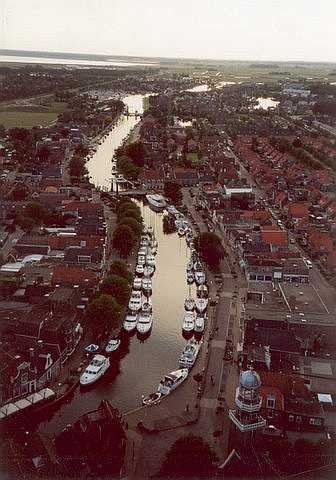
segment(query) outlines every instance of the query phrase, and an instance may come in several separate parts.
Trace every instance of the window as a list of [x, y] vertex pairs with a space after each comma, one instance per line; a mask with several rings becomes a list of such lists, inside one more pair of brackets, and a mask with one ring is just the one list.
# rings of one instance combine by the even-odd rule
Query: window
[[256, 280], [256, 275], [252, 274], [250, 274], [249, 279], [252, 281]]
[[320, 418], [310, 418], [309, 423], [311, 424], [309, 425], [314, 425], [319, 426], [323, 423], [322, 422]]
[[294, 420], [294, 415], [289, 415], [289, 417], [288, 417], [290, 422], [293, 422]]
[[302, 417], [300, 416], [296, 416], [296, 421], [297, 423], [301, 423], [302, 419]]
[[275, 407], [275, 397], [273, 395], [269, 395], [268, 397], [267, 395], [267, 408], [274, 409]]
[[78, 262], [85, 263], [91, 263], [91, 256], [82, 255], [78, 255]]
[[265, 281], [271, 282], [272, 281], [272, 277], [268, 275], [265, 276]]
[[257, 281], [264, 281], [264, 275], [257, 275]]

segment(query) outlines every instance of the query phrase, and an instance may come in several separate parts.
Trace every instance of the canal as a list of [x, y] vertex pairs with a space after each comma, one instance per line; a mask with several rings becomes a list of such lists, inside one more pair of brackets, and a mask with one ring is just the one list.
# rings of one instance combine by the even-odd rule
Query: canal
[[[162, 218], [163, 214], [153, 212], [148, 206], [140, 203], [145, 224], [153, 227], [158, 244], [158, 252], [156, 258], [156, 271], [152, 279], [153, 285], [152, 299], [153, 309], [153, 326], [150, 336], [145, 340], [138, 338], [136, 333], [132, 336], [121, 333], [121, 346], [111, 359], [111, 367], [101, 380], [88, 389], [77, 388], [73, 396], [45, 421], [39, 427], [41, 434], [52, 436], [62, 430], [66, 424], [73, 422], [83, 413], [96, 409], [102, 399], [107, 399], [123, 413], [140, 405], [142, 394], [154, 391], [163, 374], [178, 368], [178, 359], [185, 343], [182, 334], [182, 317], [184, 309], [184, 301], [189, 289], [186, 283], [186, 266], [189, 260], [189, 252], [184, 239], [179, 237], [176, 233], [168, 235], [163, 233]], [[120, 121], [98, 149], [95, 155], [88, 165], [89, 172], [97, 185], [106, 186], [110, 184], [111, 160], [115, 148], [118, 147], [136, 124], [136, 118], [120, 119]], [[128, 97], [128, 106], [140, 111], [139, 104], [139, 96]]]

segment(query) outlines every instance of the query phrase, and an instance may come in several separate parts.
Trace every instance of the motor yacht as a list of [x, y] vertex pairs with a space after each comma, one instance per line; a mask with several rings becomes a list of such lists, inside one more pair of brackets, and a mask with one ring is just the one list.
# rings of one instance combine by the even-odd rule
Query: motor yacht
[[194, 275], [192, 272], [187, 272], [187, 282], [188, 284], [192, 284], [194, 281], [195, 280]]
[[208, 287], [204, 284], [197, 286], [197, 296], [200, 298], [207, 298], [208, 296]]
[[146, 265], [143, 270], [143, 275], [146, 277], [150, 277], [154, 274], [155, 270], [155, 266], [150, 266]]
[[142, 246], [138, 251], [138, 256], [146, 256], [148, 251], [148, 247], [144, 246]]
[[182, 369], [171, 372], [170, 373], [165, 375], [163, 379], [160, 381], [157, 392], [163, 395], [168, 395], [180, 385], [182, 384], [187, 377], [189, 372], [187, 368], [182, 368]]
[[177, 232], [180, 237], [184, 236], [186, 232], [184, 228], [180, 227]]
[[201, 313], [205, 312], [207, 308], [208, 304], [208, 299], [206, 298], [196, 298], [195, 301], [195, 307], [198, 312]]
[[146, 263], [146, 256], [144, 255], [138, 255], [138, 257], [137, 264], [140, 265], [144, 266]]
[[199, 285], [204, 284], [206, 280], [205, 273], [202, 271], [195, 271], [194, 274], [195, 281], [197, 285]]
[[135, 277], [133, 283], [133, 288], [136, 290], [140, 290], [142, 287], [142, 279], [139, 277]]
[[184, 306], [185, 306], [185, 310], [189, 311], [193, 311], [195, 307], [195, 300], [191, 297], [187, 297], [189, 298], [186, 298]]
[[95, 382], [104, 375], [108, 368], [109, 368], [110, 364], [109, 358], [99, 354], [94, 356], [90, 363], [86, 368], [80, 378], [80, 384], [84, 386], [89, 385]]
[[146, 312], [142, 311], [139, 315], [139, 316], [136, 328], [137, 328], [137, 332], [141, 334], [145, 334], [149, 332], [152, 326], [152, 315], [150, 312]]
[[188, 272], [192, 272], [193, 270], [193, 264], [190, 262], [189, 261], [186, 267], [186, 271]]
[[185, 312], [183, 319], [183, 321], [182, 328], [184, 332], [188, 333], [192, 331], [193, 331], [195, 322], [196, 315], [195, 312], [187, 311], [189, 312]]
[[146, 256], [146, 264], [149, 266], [154, 266], [155, 264], [155, 259], [154, 255], [150, 255], [150, 254]]
[[146, 298], [146, 296], [142, 301], [142, 312], [151, 312], [152, 310], [152, 303], [150, 298]]
[[145, 395], [142, 396], [142, 404], [147, 406], [154, 405], [160, 402], [162, 395], [163, 394], [156, 392], [155, 392]]
[[129, 332], [133, 331], [136, 327], [138, 319], [138, 315], [134, 313], [131, 313], [127, 314], [125, 319], [123, 323], [123, 327], [125, 331]]
[[179, 360], [179, 365], [181, 368], [185, 368], [190, 369], [192, 368], [197, 358], [201, 344], [194, 339], [190, 339], [187, 343], [184, 348]]
[[145, 196], [151, 208], [156, 211], [162, 211], [166, 206], [166, 202], [165, 198], [161, 195], [155, 194], [151, 195], [149, 194]]
[[136, 312], [140, 310], [142, 306], [142, 296], [140, 291], [137, 291], [133, 290], [130, 298], [128, 306], [131, 311]]
[[204, 316], [197, 316], [195, 321], [194, 332], [197, 333], [203, 333], [205, 326], [205, 320]]
[[106, 353], [111, 353], [117, 350], [119, 347], [121, 343], [120, 339], [110, 339], [107, 344], [105, 350]]
[[135, 269], [136, 274], [139, 275], [143, 275], [144, 273], [144, 265], [137, 264], [136, 268]]
[[152, 282], [150, 278], [148, 277], [144, 277], [142, 280], [142, 287], [144, 294], [149, 295], [151, 293], [152, 289]]

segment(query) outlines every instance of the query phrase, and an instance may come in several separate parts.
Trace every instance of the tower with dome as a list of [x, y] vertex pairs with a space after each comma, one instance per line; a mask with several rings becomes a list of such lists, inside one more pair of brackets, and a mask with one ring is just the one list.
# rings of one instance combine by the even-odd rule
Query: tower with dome
[[236, 408], [229, 411], [229, 418], [241, 432], [252, 432], [257, 429], [265, 427], [267, 421], [260, 415], [260, 411], [262, 404], [262, 398], [259, 393], [259, 389], [261, 385], [261, 381], [257, 372], [250, 365], [249, 369], [240, 373], [239, 384], [236, 390], [235, 401]]

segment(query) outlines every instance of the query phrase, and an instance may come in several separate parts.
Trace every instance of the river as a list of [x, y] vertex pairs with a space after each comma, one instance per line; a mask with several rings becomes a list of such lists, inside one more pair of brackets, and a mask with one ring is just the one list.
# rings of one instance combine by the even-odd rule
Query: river
[[[44, 435], [51, 436], [63, 429], [65, 425], [74, 421], [82, 414], [96, 408], [102, 399], [107, 399], [123, 413], [140, 405], [142, 394], [154, 391], [163, 374], [178, 368], [178, 359], [185, 343], [182, 333], [182, 317], [184, 310], [184, 301], [189, 289], [186, 283], [186, 265], [189, 260], [189, 252], [184, 238], [180, 238], [176, 233], [168, 235], [163, 234], [162, 213], [154, 213], [148, 206], [140, 203], [145, 223], [153, 227], [159, 244], [156, 259], [156, 271], [152, 279], [153, 283], [152, 301], [153, 307], [153, 327], [150, 336], [144, 340], [139, 339], [136, 334], [132, 336], [121, 334], [122, 343], [118, 351], [113, 355], [110, 370], [102, 379], [87, 390], [78, 387], [69, 402], [64, 404], [48, 419], [39, 425], [40, 432]], [[137, 122], [135, 117], [121, 119], [99, 148], [88, 166], [89, 172], [97, 185], [109, 186], [111, 159], [114, 150], [126, 137]], [[141, 112], [140, 103], [143, 98], [139, 95], [124, 99], [129, 107]]]

